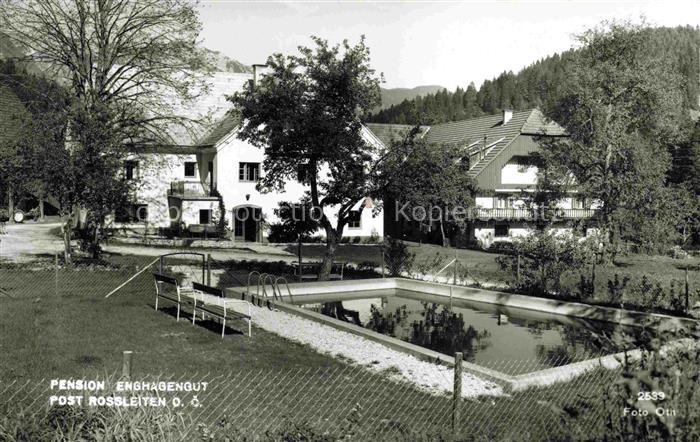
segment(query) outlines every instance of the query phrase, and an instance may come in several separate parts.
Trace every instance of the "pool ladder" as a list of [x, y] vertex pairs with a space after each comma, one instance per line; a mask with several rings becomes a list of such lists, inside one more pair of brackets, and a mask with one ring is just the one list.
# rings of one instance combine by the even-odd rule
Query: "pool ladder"
[[[292, 302], [292, 294], [287, 280], [283, 277], [261, 272], [253, 271], [248, 274], [245, 294], [248, 296], [251, 302], [255, 303], [256, 299], [259, 306], [263, 300], [267, 304], [268, 308], [272, 308], [269, 302], [270, 297], [275, 301], [284, 302], [282, 295], [282, 290], [280, 287], [280, 281], [283, 282], [287, 290], [289, 301]], [[254, 296], [252, 295], [251, 288], [251, 280], [256, 274], [257, 276], [256, 291]], [[267, 285], [268, 279], [270, 283], [269, 285], [272, 291], [271, 296], [267, 291]]]

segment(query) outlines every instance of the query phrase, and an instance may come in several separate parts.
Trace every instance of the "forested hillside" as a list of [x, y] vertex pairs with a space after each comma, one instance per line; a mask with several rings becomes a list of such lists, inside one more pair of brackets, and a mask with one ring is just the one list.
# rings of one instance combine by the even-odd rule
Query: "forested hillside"
[[[466, 89], [458, 88], [453, 92], [445, 90], [407, 100], [371, 115], [367, 121], [379, 123], [419, 124], [433, 124], [441, 122], [459, 120], [497, 112], [504, 108], [523, 109], [542, 107], [557, 100], [560, 92], [570, 76], [567, 72], [571, 65], [571, 60], [576, 54], [576, 50], [570, 50], [560, 54], [556, 54], [536, 62], [517, 73], [505, 72], [491, 80], [486, 80], [478, 90], [472, 82]], [[652, 28], [647, 31], [651, 33], [651, 44], [648, 50], [650, 56], [657, 56], [674, 65], [676, 70], [684, 77], [683, 88], [684, 104], [686, 108], [698, 109], [700, 88], [700, 29], [691, 27], [679, 27], [675, 28]]]
[[381, 104], [377, 110], [385, 109], [401, 103], [405, 100], [411, 100], [417, 97], [437, 93], [445, 88], [441, 86], [428, 85], [426, 86], [419, 86], [412, 88], [388, 88], [390, 89], [381, 88]]

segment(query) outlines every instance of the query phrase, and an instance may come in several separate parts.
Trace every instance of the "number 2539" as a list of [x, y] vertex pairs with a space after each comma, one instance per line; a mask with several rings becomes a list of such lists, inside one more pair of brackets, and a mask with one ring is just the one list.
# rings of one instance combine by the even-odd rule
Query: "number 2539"
[[651, 401], [664, 400], [665, 398], [665, 393], [660, 391], [642, 391], [638, 392], [638, 401]]

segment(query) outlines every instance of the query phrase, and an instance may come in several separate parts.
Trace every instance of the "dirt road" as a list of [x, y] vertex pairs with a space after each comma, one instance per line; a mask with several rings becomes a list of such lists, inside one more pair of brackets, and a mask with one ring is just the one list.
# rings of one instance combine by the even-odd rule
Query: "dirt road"
[[17, 262], [26, 262], [35, 259], [37, 255], [47, 254], [52, 255], [63, 250], [63, 244], [60, 238], [55, 234], [56, 229], [60, 229], [60, 223], [37, 223], [30, 222], [21, 224], [5, 224], [5, 234], [0, 235], [0, 260], [9, 260]]

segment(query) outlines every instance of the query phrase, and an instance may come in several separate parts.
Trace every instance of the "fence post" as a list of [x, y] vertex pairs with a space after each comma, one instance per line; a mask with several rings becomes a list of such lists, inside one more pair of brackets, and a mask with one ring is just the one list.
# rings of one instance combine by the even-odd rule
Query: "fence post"
[[122, 377], [127, 379], [131, 379], [132, 363], [132, 359], [133, 351], [123, 351]]
[[452, 434], [456, 439], [460, 420], [460, 409], [462, 389], [462, 365], [463, 355], [460, 351], [455, 353], [454, 370], [453, 401], [452, 404]]
[[385, 262], [384, 247], [382, 246], [380, 246], [381, 264], [381, 268], [382, 278], [385, 278]]
[[206, 284], [211, 287], [211, 255], [212, 254], [208, 253], [206, 259], [206, 273], [207, 271], [206, 280]]
[[55, 271], [54, 284], [54, 292], [56, 296], [58, 293], [58, 275], [59, 269], [58, 256], [58, 252], [55, 252], [54, 257], [54, 267]]
[[301, 233], [299, 233], [298, 238], [297, 250], [298, 260], [298, 273], [297, 278], [298, 276], [298, 282], [303, 282], [302, 276], [303, 270], [302, 272], [303, 267], [302, 262], [302, 237]]
[[686, 263], [685, 274], [685, 309], [686, 313], [689, 312], [690, 308], [689, 303], [689, 269], [687, 264]]
[[458, 259], [458, 251], [455, 245], [455, 258], [453, 272], [453, 285], [456, 285], [457, 283], [457, 279]]

